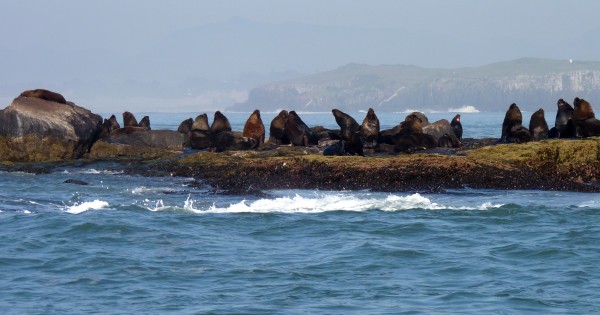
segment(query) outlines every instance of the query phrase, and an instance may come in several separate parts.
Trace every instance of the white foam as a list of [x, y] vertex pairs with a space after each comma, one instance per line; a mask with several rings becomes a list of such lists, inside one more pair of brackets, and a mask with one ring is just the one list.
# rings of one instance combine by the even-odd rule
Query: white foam
[[135, 195], [148, 194], [157, 194], [167, 192], [176, 192], [177, 190], [170, 187], [149, 187], [142, 186], [131, 189], [130, 192]]
[[477, 113], [481, 112], [474, 106], [470, 105], [466, 105], [458, 108], [450, 108], [449, 107], [448, 112], [470, 113]]
[[111, 175], [115, 175], [122, 174], [125, 172], [121, 170], [122, 171], [103, 170], [99, 170], [95, 169], [91, 168], [93, 169], [89, 169], [81, 171], [80, 173], [85, 174], [93, 174], [98, 175], [96, 174]]
[[327, 194], [313, 198], [296, 195], [293, 197], [282, 197], [271, 199], [260, 199], [253, 202], [249, 202], [245, 200], [225, 207], [218, 207], [214, 205], [205, 210], [195, 208], [194, 203], [189, 196], [184, 205], [184, 210], [200, 213], [319, 213], [331, 211], [355, 211], [360, 212], [372, 210], [395, 211], [418, 209], [433, 210], [484, 210], [501, 207], [501, 204], [484, 203], [478, 206], [453, 206], [440, 204], [432, 202], [431, 200], [417, 193], [405, 196], [389, 195], [384, 198], [362, 198], [358, 196], [350, 196], [342, 194]]
[[73, 214], [78, 214], [84, 212], [88, 210], [96, 210], [104, 208], [110, 206], [107, 202], [99, 200], [95, 200], [93, 201], [85, 202], [71, 206], [67, 208], [66, 212]]

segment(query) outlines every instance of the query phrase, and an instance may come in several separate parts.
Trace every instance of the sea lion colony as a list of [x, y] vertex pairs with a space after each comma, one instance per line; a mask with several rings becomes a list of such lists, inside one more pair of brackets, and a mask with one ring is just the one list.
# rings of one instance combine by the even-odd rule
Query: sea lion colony
[[[322, 149], [324, 155], [365, 155], [365, 151], [373, 153], [407, 153], [436, 148], [458, 148], [462, 146], [463, 134], [460, 113], [449, 122], [445, 119], [430, 123], [424, 113], [416, 112], [407, 115], [404, 121], [390, 129], [380, 130], [379, 120], [371, 107], [361, 125], [349, 115], [337, 109], [331, 111], [340, 129], [327, 129], [322, 126], [308, 127], [295, 111], [282, 110], [269, 124], [270, 137], [265, 141], [265, 127], [260, 117], [260, 111], [255, 109], [246, 122], [243, 132], [233, 132], [226, 116], [219, 111], [215, 112], [212, 125], [208, 125], [208, 118], [206, 114], [199, 115], [195, 121], [190, 118], [180, 124], [178, 131], [186, 135], [189, 140], [185, 143], [186, 147], [200, 150], [207, 149], [216, 151], [253, 149], [258, 150], [270, 149], [280, 145], [305, 146], [317, 146]], [[570, 138], [596, 136], [600, 134], [600, 121], [596, 118], [589, 102], [575, 97], [574, 108], [562, 99], [557, 102], [558, 110], [554, 126], [549, 128], [542, 108], [532, 114], [528, 128], [522, 125], [522, 114], [518, 106], [514, 103], [509, 106], [502, 125], [502, 136], [496, 143], [521, 143], [552, 138]], [[103, 124], [108, 134], [119, 133], [113, 116]], [[131, 113], [124, 112], [124, 120], [132, 121]]]
[[[460, 115], [456, 115], [449, 123], [445, 118], [431, 123], [423, 113], [415, 112], [406, 116], [405, 120], [390, 129], [380, 130], [379, 120], [371, 107], [361, 125], [350, 115], [333, 108], [332, 113], [340, 129], [328, 129], [321, 126], [309, 127], [295, 111], [282, 110], [269, 124], [270, 137], [265, 141], [265, 127], [261, 119], [259, 110], [255, 110], [247, 120], [242, 132], [233, 131], [227, 117], [219, 111], [215, 112], [213, 122], [209, 125], [207, 114], [198, 115], [195, 120], [187, 119], [182, 122], [177, 131], [184, 135], [184, 147], [199, 150], [207, 149], [219, 152], [229, 150], [268, 150], [281, 145], [304, 146], [318, 146], [325, 155], [365, 155], [365, 152], [374, 153], [407, 153], [436, 148], [457, 148], [462, 146], [463, 135]], [[528, 128], [522, 125], [522, 114], [518, 106], [514, 103], [509, 106], [502, 124], [502, 133], [497, 143], [521, 143], [552, 138], [580, 138], [600, 135], [600, 122], [595, 116], [590, 103], [583, 99], [576, 97], [572, 106], [562, 99], [557, 100], [557, 113], [554, 126], [549, 129], [544, 116], [544, 110], [540, 109], [532, 114]], [[125, 111], [123, 115], [124, 127], [120, 127], [114, 115], [104, 120], [99, 138], [109, 141], [127, 135], [150, 130], [150, 119], [147, 115], [139, 123], [132, 113]], [[57, 93], [41, 89], [22, 92], [20, 96], [40, 98], [52, 102], [66, 103], [64, 97]]]

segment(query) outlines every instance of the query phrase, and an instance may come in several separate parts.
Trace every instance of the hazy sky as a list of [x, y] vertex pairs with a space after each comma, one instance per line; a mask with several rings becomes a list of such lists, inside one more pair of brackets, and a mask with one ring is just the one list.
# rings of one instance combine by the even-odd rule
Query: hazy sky
[[[104, 109], [92, 87], [106, 88], [106, 100], [118, 97], [114, 84], [144, 93], [152, 86], [175, 92], [160, 98], [178, 98], [177, 89], [194, 80], [234, 80], [241, 75], [251, 72], [266, 74], [290, 70], [301, 73], [329, 70], [352, 62], [371, 64], [413, 64], [418, 66], [448, 68], [480, 65], [524, 57], [583, 60], [600, 60], [600, 0], [558, 1], [471, 0], [455, 1], [413, 1], [391, 0], [387, 1], [313, 0], [292, 1], [278, 0], [215, 1], [91, 0], [14, 1], [0, 0], [0, 57], [0, 101], [11, 99], [23, 89], [43, 86], [58, 89], [69, 96], [88, 101], [97, 109]], [[198, 97], [195, 101], [209, 103], [216, 99]], [[216, 93], [204, 86], [197, 94]], [[132, 92], [122, 97], [145, 98]]]

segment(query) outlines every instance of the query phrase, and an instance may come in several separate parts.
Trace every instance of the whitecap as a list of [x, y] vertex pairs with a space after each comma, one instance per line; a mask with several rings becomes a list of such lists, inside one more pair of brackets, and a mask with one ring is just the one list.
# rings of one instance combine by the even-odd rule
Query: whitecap
[[85, 202], [71, 206], [67, 207], [67, 208], [66, 212], [73, 214], [78, 214], [84, 212], [88, 210], [96, 210], [104, 208], [110, 206], [107, 202], [99, 200], [95, 199], [97, 200]]
[[477, 113], [481, 112], [474, 106], [470, 105], [466, 105], [458, 108], [450, 108], [449, 107], [448, 112], [470, 113]]
[[438, 204], [423, 196], [417, 193], [405, 196], [389, 195], [384, 198], [361, 198], [357, 196], [350, 196], [342, 194], [327, 194], [313, 198], [309, 197], [304, 197], [296, 194], [294, 197], [282, 197], [271, 199], [261, 199], [251, 202], [245, 200], [225, 207], [218, 207], [214, 205], [205, 210], [194, 209], [193, 202], [188, 199], [185, 206], [186, 210], [201, 213], [319, 213], [331, 211], [351, 211], [362, 212], [372, 210], [395, 211], [419, 209], [428, 210], [485, 210], [493, 208], [499, 208], [503, 204], [484, 203], [478, 206], [457, 206]]

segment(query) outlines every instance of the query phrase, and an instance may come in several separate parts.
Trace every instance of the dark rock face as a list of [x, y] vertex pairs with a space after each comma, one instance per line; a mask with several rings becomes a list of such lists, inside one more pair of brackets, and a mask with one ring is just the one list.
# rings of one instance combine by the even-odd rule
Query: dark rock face
[[50, 101], [37, 97], [28, 97], [20, 96], [13, 100], [12, 104], [0, 112], [0, 156], [2, 160], [15, 161], [44, 161], [70, 159], [75, 159], [83, 156], [98, 138], [102, 130], [102, 118], [88, 110], [70, 102], [64, 103]]
[[112, 143], [134, 146], [161, 148], [182, 149], [186, 139], [186, 135], [183, 134], [176, 131], [168, 130], [150, 130], [140, 127], [126, 127], [113, 131], [110, 138], [107, 142]]

